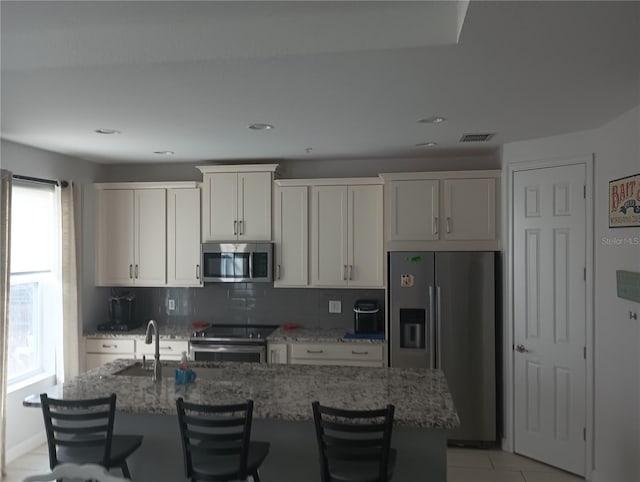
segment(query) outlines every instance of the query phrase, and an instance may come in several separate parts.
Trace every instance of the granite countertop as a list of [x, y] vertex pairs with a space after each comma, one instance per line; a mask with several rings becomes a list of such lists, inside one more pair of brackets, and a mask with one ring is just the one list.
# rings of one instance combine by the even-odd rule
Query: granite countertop
[[297, 328], [288, 330], [281, 328], [276, 329], [272, 334], [267, 337], [267, 342], [329, 342], [352, 343], [372, 343], [377, 344], [384, 343], [387, 341], [383, 339], [351, 338], [345, 340], [344, 336], [348, 330], [337, 328], [307, 328], [299, 327]]
[[[329, 342], [352, 343], [369, 343], [378, 344], [387, 342], [383, 339], [377, 339], [355, 338], [345, 339], [344, 336], [348, 330], [337, 328], [311, 328], [297, 327], [299, 328], [286, 330], [282, 328], [277, 328], [272, 334], [267, 337], [267, 341], [274, 342]], [[188, 326], [182, 325], [159, 325], [160, 339], [188, 340], [194, 330]], [[121, 332], [85, 331], [83, 336], [108, 339], [115, 338], [144, 338], [146, 327], [142, 326], [131, 331]]]
[[[254, 417], [258, 418], [297, 421], [312, 419], [311, 402], [318, 399], [324, 405], [358, 409], [378, 408], [389, 403], [396, 405], [395, 420], [397, 424], [424, 428], [449, 429], [459, 426], [459, 419], [444, 375], [440, 370], [424, 369], [376, 368], [238, 363], [194, 362], [190, 365], [197, 373], [199, 368], [209, 369], [189, 385], [176, 385], [173, 376], [175, 364], [166, 363], [163, 369], [164, 376], [160, 383], [154, 383], [149, 376], [127, 376], [114, 374], [135, 364], [135, 360], [120, 359], [89, 371], [64, 384], [53, 387], [47, 392], [50, 397], [66, 399], [94, 398], [117, 393], [117, 409], [122, 412], [142, 414], [175, 414], [175, 401], [179, 396], [193, 403], [235, 403], [240, 400], [251, 399], [255, 400]], [[34, 395], [24, 400], [25, 406], [39, 406], [39, 398]]]
[[[109, 332], [94, 330], [87, 330], [82, 334], [86, 337], [94, 337], [106, 339], [121, 338], [145, 338], [146, 324], [140, 327], [129, 331], [113, 332]], [[159, 325], [160, 339], [171, 339], [188, 341], [193, 331], [193, 329], [188, 326], [182, 325]]]

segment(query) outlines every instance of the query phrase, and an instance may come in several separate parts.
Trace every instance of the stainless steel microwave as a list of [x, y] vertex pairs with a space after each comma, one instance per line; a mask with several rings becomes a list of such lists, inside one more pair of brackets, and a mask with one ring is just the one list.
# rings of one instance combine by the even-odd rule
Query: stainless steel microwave
[[202, 243], [202, 278], [204, 282], [273, 282], [273, 242], [259, 242], [257, 243]]

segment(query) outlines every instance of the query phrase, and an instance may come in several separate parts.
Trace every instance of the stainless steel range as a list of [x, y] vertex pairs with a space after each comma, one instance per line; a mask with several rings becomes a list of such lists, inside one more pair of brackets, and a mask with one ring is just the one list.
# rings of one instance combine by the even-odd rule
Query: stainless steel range
[[275, 325], [247, 325], [225, 324], [212, 324], [205, 328], [193, 332], [190, 340], [190, 351], [192, 359], [198, 361], [230, 361], [266, 363], [266, 338], [279, 326]]

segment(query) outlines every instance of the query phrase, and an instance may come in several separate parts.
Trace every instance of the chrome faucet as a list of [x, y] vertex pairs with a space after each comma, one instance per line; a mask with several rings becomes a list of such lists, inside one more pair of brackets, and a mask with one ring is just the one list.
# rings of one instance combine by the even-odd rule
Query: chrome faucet
[[160, 360], [159, 345], [159, 334], [157, 322], [154, 320], [150, 320], [147, 325], [145, 339], [145, 344], [152, 344], [152, 330], [155, 337], [155, 349], [153, 370], [152, 377], [153, 382], [161, 382], [161, 373], [162, 369]]

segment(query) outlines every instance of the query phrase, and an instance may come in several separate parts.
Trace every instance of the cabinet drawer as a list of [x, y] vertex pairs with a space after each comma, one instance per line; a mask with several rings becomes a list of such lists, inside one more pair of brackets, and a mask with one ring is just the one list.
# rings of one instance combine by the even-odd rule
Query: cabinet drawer
[[128, 354], [132, 356], [135, 352], [135, 340], [131, 339], [124, 339], [112, 338], [108, 339], [92, 338], [88, 338], [86, 341], [86, 352], [89, 353], [121, 354]]
[[357, 360], [368, 361], [383, 361], [383, 346], [371, 344], [353, 344], [349, 343], [333, 344], [328, 344], [319, 343], [315, 344], [292, 344], [290, 353], [291, 359], [342, 360], [353, 361]]
[[[182, 352], [188, 352], [188, 341], [170, 340], [160, 340], [159, 345], [159, 350], [161, 357], [167, 359], [168, 356], [176, 356], [179, 361]], [[155, 339], [154, 342], [150, 344], [146, 344], [142, 341], [138, 343], [137, 356], [141, 357], [142, 355], [151, 356], [155, 355]]]

